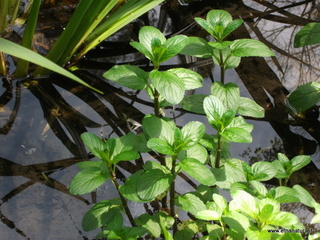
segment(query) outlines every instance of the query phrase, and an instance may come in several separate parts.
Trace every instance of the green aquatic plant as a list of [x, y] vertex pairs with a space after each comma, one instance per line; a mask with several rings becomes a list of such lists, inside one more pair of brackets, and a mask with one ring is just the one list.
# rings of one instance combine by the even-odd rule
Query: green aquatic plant
[[[202, 80], [196, 73], [185, 69], [172, 69], [160, 72], [161, 63], [181, 52], [188, 54], [197, 55], [196, 48], [202, 54], [216, 58], [225, 71], [230, 65], [228, 60], [251, 55], [258, 46], [262, 46], [264, 56], [274, 55], [261, 43], [236, 40], [232, 43], [224, 45], [221, 40], [243, 22], [232, 20], [227, 12], [220, 10], [213, 10], [208, 13], [206, 20], [196, 19], [207, 31], [219, 40], [224, 47], [193, 38], [188, 38], [182, 35], [167, 39], [159, 31], [152, 27], [141, 28], [138, 42], [131, 43], [153, 63], [154, 68], [150, 73], [134, 66], [115, 66], [104, 74], [106, 78], [123, 86], [138, 90], [146, 90], [154, 103], [154, 114], [147, 114], [142, 121], [142, 133], [138, 134], [130, 133], [119, 138], [102, 139], [90, 133], [84, 133], [81, 138], [98, 161], [86, 161], [78, 164], [80, 171], [70, 183], [70, 193], [83, 194], [91, 192], [109, 179], [114, 183], [120, 198], [101, 201], [93, 206], [83, 217], [82, 227], [86, 231], [102, 228], [96, 238], [118, 239], [159, 238], [168, 240], [219, 239], [303, 239], [302, 233], [305, 229], [296, 215], [281, 210], [281, 203], [300, 202], [314, 209], [316, 213], [310, 223], [320, 223], [320, 206], [306, 190], [297, 184], [292, 188], [285, 186], [290, 175], [310, 162], [310, 156], [298, 156], [290, 160], [280, 153], [274, 162], [258, 162], [251, 165], [239, 159], [231, 158], [229, 142], [243, 143], [252, 141], [251, 133], [253, 126], [247, 123], [243, 116], [259, 118], [264, 116], [264, 110], [251, 99], [241, 97], [238, 86], [232, 83], [217, 82], [212, 85], [210, 96], [203, 95], [194, 99], [188, 99], [188, 109], [206, 115], [209, 124], [216, 130], [216, 134], [208, 135], [204, 123], [193, 121], [178, 127], [173, 120], [163, 116], [162, 107], [181, 103], [185, 104], [184, 90], [200, 87]], [[129, 175], [121, 185], [117, 182], [116, 169], [119, 162], [139, 159], [142, 165], [141, 169]], [[138, 216], [132, 216], [129, 201], [141, 203], [159, 204], [154, 213], [146, 212]], [[194, 191], [178, 192], [176, 186], [177, 177], [183, 174], [197, 183]], [[267, 189], [263, 182], [278, 178], [282, 186], [274, 186]], [[156, 155], [155, 160], [144, 161], [140, 156], [151, 151]], [[123, 211], [129, 220], [132, 226], [125, 225]], [[222, 190], [229, 193], [229, 200], [222, 195]], [[318, 235], [309, 233], [309, 239], [316, 239]], [[185, 211], [190, 218], [182, 217], [181, 210]], [[240, 52], [236, 57], [234, 52]]]

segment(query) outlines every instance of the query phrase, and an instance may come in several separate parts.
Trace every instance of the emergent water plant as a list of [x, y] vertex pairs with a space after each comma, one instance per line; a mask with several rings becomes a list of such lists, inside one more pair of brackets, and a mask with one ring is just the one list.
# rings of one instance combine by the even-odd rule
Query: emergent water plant
[[[159, 30], [148, 26], [142, 28], [139, 34], [139, 42], [131, 42], [132, 46], [147, 57], [153, 64], [154, 68], [151, 72], [146, 72], [138, 67], [125, 65], [115, 66], [104, 74], [106, 78], [123, 86], [138, 90], [146, 90], [154, 104], [154, 113], [147, 114], [142, 121], [142, 133], [138, 134], [131, 132], [119, 138], [102, 139], [91, 133], [83, 133], [82, 138], [88, 148], [99, 161], [86, 161], [78, 164], [80, 171], [70, 183], [70, 192], [74, 194], [83, 194], [91, 192], [108, 180], [112, 182], [119, 194], [119, 198], [104, 200], [94, 205], [83, 217], [82, 227], [86, 231], [102, 228], [97, 238], [116, 239], [160, 238], [168, 240], [217, 239], [303, 239], [301, 233], [305, 229], [296, 215], [281, 210], [281, 203], [300, 202], [314, 209], [316, 213], [310, 223], [320, 223], [320, 206], [306, 190], [297, 184], [292, 188], [285, 186], [290, 175], [310, 162], [310, 156], [298, 156], [291, 160], [281, 153], [274, 162], [258, 162], [251, 165], [239, 159], [232, 158], [230, 152], [230, 142], [252, 142], [251, 132], [254, 127], [247, 123], [244, 116], [259, 118], [264, 116], [264, 109], [248, 98], [241, 97], [238, 85], [231, 83], [224, 83], [224, 73], [227, 69], [236, 67], [240, 62], [240, 57], [257, 56], [273, 56], [273, 52], [262, 43], [251, 39], [243, 39], [232, 41], [223, 41], [227, 36], [242, 24], [242, 20], [232, 20], [230, 14], [221, 10], [213, 10], [208, 13], [206, 20], [198, 18], [195, 19], [215, 39], [211, 43], [201, 38], [188, 37], [181, 35], [166, 39]], [[212, 58], [221, 68], [221, 81], [213, 83], [210, 96], [200, 95], [185, 97], [185, 90], [199, 88], [202, 84], [202, 76], [190, 70], [181, 68], [160, 71], [161, 64], [179, 53]], [[181, 103], [185, 109], [206, 115], [210, 125], [216, 130], [216, 134], [208, 135], [204, 123], [193, 121], [181, 127], [165, 116], [162, 107]], [[142, 168], [128, 177], [123, 184], [119, 184], [116, 172], [117, 164], [122, 161], [137, 160], [143, 163]], [[198, 182], [194, 191], [177, 192], [176, 181], [181, 173]], [[158, 206], [153, 213], [147, 212], [137, 216], [132, 215], [130, 209], [130, 202], [147, 203]], [[262, 183], [273, 178], [279, 179], [280, 185], [268, 188]], [[141, 154], [153, 151], [156, 160], [143, 161]], [[310, 234], [308, 239], [316, 239], [320, 234]], [[188, 213], [184, 218], [181, 209]], [[125, 219], [130, 221], [131, 226], [127, 226]], [[222, 195], [221, 189], [230, 194]]]

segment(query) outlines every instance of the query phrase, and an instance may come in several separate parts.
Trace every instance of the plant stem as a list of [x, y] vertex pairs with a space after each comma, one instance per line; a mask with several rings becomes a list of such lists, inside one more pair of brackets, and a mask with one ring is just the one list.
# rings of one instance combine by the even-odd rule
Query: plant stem
[[[175, 219], [175, 214], [176, 216], [175, 209], [175, 188], [176, 170], [175, 172], [176, 165], [176, 161], [177, 157], [176, 156], [172, 156], [172, 166], [171, 173], [173, 177], [173, 180], [170, 187], [170, 215]], [[177, 228], [177, 224], [176, 220], [175, 220], [173, 226], [173, 234], [175, 234], [176, 233], [178, 229]]]
[[0, 76], [6, 76], [7, 74], [6, 63], [6, 59], [3, 53], [1, 51], [0, 53]]
[[115, 172], [112, 172], [112, 177], [111, 179], [116, 188], [121, 200], [124, 207], [124, 209], [132, 226], [133, 227], [137, 226], [136, 225], [134, 221], [134, 219], [128, 207], [127, 201], [121, 194], [119, 190], [119, 185], [117, 181]]
[[159, 98], [160, 94], [159, 93], [155, 88], [154, 93], [154, 109], [155, 115], [156, 117], [160, 117], [160, 107]]
[[223, 85], [224, 83], [225, 73], [225, 69], [223, 68], [225, 68], [224, 64], [223, 53], [221, 49], [219, 50], [220, 60], [220, 81]]
[[219, 130], [218, 132], [218, 147], [216, 155], [215, 164], [215, 168], [219, 168], [220, 166], [221, 150], [222, 149], [221, 136], [219, 133]]

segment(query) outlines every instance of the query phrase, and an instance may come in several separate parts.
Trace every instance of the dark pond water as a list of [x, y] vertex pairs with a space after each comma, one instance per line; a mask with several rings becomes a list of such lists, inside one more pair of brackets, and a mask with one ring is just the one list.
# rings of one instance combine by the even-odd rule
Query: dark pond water
[[[204, 17], [208, 10], [218, 8], [227, 10], [236, 18], [244, 19], [246, 24], [234, 34], [233, 38], [253, 38], [261, 40], [276, 52], [276, 57], [271, 59], [245, 58], [238, 69], [227, 71], [226, 78], [227, 82], [235, 82], [240, 86], [242, 96], [251, 97], [266, 109], [266, 118], [260, 121], [249, 120], [255, 127], [253, 133], [253, 144], [233, 144], [232, 156], [238, 158], [244, 158], [249, 161], [266, 160], [273, 159], [276, 153], [285, 150], [287, 154], [293, 156], [300, 153], [312, 155], [313, 163], [306, 170], [293, 177], [291, 184], [300, 184], [309, 190], [319, 202], [319, 139], [319, 112], [315, 111], [310, 119], [304, 119], [299, 126], [288, 125], [284, 102], [285, 96], [299, 85], [306, 82], [319, 80], [319, 46], [297, 49], [292, 48], [294, 33], [308, 22], [318, 21], [320, 7], [312, 1], [304, 1], [300, 4], [290, 1], [256, 1], [252, 0], [236, 1], [170, 1], [129, 26], [110, 39], [100, 48], [89, 53], [79, 64], [81, 70], [76, 73], [91, 84], [102, 90], [105, 94], [101, 96], [54, 74], [48, 79], [38, 79], [37, 83], [27, 80], [2, 78], [2, 86], [0, 90], [0, 226], [0, 239], [28, 239], [37, 240], [94, 239], [96, 233], [85, 233], [81, 227], [82, 216], [95, 202], [116, 196], [114, 188], [109, 184], [105, 184], [94, 193], [83, 196], [71, 196], [68, 191], [68, 186], [77, 171], [76, 163], [90, 158], [80, 138], [81, 133], [87, 131], [106, 136], [120, 136], [129, 131], [131, 126], [140, 122], [144, 114], [151, 112], [152, 106], [147, 96], [143, 93], [129, 91], [102, 79], [101, 74], [114, 64], [128, 62], [147, 67], [147, 63], [139, 55], [132, 53], [127, 44], [130, 39], [135, 39], [138, 26], [145, 24], [146, 19], [169, 35], [178, 32], [189, 35], [205, 36], [204, 32], [194, 25], [192, 19], [197, 16]], [[166, 64], [177, 66], [187, 65], [198, 70], [205, 78], [204, 83], [205, 87], [195, 91], [195, 93], [209, 94], [209, 87], [215, 79], [219, 79], [219, 70], [206, 60], [180, 57]], [[192, 120], [207, 122], [203, 116], [183, 112], [177, 105], [175, 109], [165, 109], [167, 116], [175, 119], [177, 125], [183, 125]], [[297, 212], [308, 221], [313, 214], [297, 206], [293, 211]], [[191, 186], [182, 180], [178, 184], [177, 192], [183, 192]], [[122, 172], [135, 171], [136, 167], [135, 163], [122, 166]], [[137, 206], [137, 212], [140, 204], [131, 203]]]

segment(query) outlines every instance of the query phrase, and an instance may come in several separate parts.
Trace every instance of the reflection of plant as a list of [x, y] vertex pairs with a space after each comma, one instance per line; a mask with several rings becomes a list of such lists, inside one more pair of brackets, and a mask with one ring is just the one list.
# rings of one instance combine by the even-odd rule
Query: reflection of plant
[[[144, 72], [140, 68], [131, 66], [118, 66], [111, 69], [104, 76], [124, 86], [141, 90], [145, 88], [154, 102], [155, 114], [147, 114], [142, 121], [143, 133], [138, 135], [131, 133], [117, 139], [111, 138], [105, 141], [90, 133], [84, 133], [82, 137], [92, 154], [100, 160], [94, 162], [89, 161], [79, 164], [80, 171], [71, 182], [70, 191], [75, 194], [89, 193], [109, 179], [113, 182], [121, 199], [104, 200], [93, 206], [85, 215], [82, 222], [83, 228], [87, 231], [102, 227], [102, 231], [97, 237], [112, 239], [136, 239], [148, 234], [156, 238], [171, 239], [274, 239], [286, 238], [302, 239], [301, 234], [294, 232], [281, 234], [281, 229], [294, 230], [304, 228], [296, 215], [280, 210], [281, 203], [300, 202], [317, 210], [312, 222], [319, 223], [320, 206], [305, 189], [298, 185], [291, 188], [284, 186], [267, 189], [261, 182], [275, 178], [287, 180], [293, 172], [310, 162], [310, 156], [298, 156], [290, 161], [282, 154], [278, 155], [279, 160], [272, 162], [258, 162], [251, 165], [238, 159], [230, 158], [228, 142], [251, 142], [252, 125], [248, 124], [242, 116], [263, 117], [264, 113], [263, 109], [250, 99], [241, 97], [239, 88], [233, 83], [224, 84], [224, 71], [240, 61], [240, 57], [253, 56], [273, 56], [272, 52], [262, 43], [245, 39], [226, 42], [222, 40], [240, 25], [241, 21], [234, 21], [226, 11], [214, 10], [208, 13], [206, 21], [197, 19], [198, 23], [208, 31], [218, 41], [209, 43], [203, 39], [178, 36], [166, 40], [161, 33], [152, 27], [143, 27], [139, 35], [140, 42], [131, 44], [153, 62], [154, 68], [150, 73]], [[161, 107], [176, 104], [182, 100], [185, 90], [199, 87], [201, 80], [197, 74], [185, 69], [172, 69], [162, 72], [158, 71], [160, 64], [179, 53], [184, 48], [183, 53], [193, 55], [212, 56], [221, 67], [221, 82], [212, 84], [210, 96], [198, 96], [195, 103], [188, 99], [189, 109], [206, 115], [210, 125], [218, 132], [213, 135], [206, 134], [204, 124], [196, 121], [189, 122], [181, 128], [168, 118], [161, 116]], [[161, 164], [154, 161], [146, 161], [140, 170], [129, 176], [123, 185], [119, 185], [116, 179], [116, 166], [122, 162], [140, 158], [139, 153], [149, 152], [153, 150], [161, 160]], [[134, 219], [130, 211], [127, 201], [146, 203], [161, 200], [163, 205], [153, 214], [143, 214]], [[181, 194], [177, 193], [175, 181], [183, 172], [200, 184], [196, 190]], [[188, 212], [191, 218], [187, 220], [179, 219], [176, 206]], [[219, 192], [219, 188], [229, 192], [231, 196], [230, 203]], [[123, 209], [129, 219], [132, 227], [124, 226]], [[166, 205], [167, 193], [169, 191], [169, 209]]]

